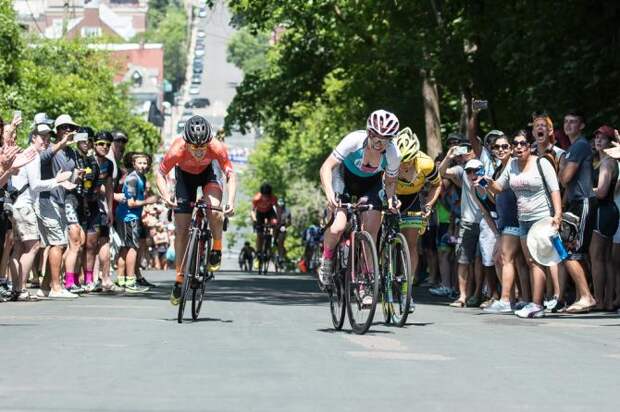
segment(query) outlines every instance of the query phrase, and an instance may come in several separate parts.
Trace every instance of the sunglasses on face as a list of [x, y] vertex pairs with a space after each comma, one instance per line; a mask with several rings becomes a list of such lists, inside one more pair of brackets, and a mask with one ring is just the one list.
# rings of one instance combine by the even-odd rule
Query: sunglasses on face
[[388, 141], [392, 140], [392, 137], [388, 136], [382, 136], [377, 134], [373, 132], [370, 132], [368, 133], [369, 137], [374, 139], [379, 140], [384, 143], [388, 142]]
[[110, 147], [110, 142], [106, 141], [98, 141], [94, 143], [98, 146], [101, 146]]
[[201, 145], [189, 144], [190, 149], [195, 150], [204, 150], [207, 146], [207, 144]]
[[494, 146], [493, 144], [493, 149], [496, 150], [506, 150], [510, 149], [510, 145], [508, 144], [495, 144]]
[[471, 174], [478, 174], [482, 172], [482, 168], [468, 168], [470, 169], [465, 169], [465, 171], [468, 175]]
[[526, 147], [529, 146], [529, 143], [525, 140], [521, 141], [513, 141], [513, 145], [516, 147], [522, 146]]

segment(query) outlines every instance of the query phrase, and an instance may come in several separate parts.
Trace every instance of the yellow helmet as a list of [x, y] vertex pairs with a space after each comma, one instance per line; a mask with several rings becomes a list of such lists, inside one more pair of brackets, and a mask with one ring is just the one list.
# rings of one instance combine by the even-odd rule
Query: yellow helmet
[[400, 152], [401, 156], [401, 161], [406, 162], [410, 161], [416, 156], [420, 149], [420, 143], [418, 137], [408, 126], [399, 132], [396, 138], [396, 144]]

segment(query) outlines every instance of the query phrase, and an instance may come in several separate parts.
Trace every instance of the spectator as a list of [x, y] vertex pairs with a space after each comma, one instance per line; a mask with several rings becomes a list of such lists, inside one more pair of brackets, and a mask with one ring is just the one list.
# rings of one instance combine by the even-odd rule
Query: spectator
[[594, 133], [595, 147], [597, 151], [598, 162], [595, 168], [593, 177], [595, 186], [594, 191], [599, 204], [590, 212], [595, 216], [594, 221], [592, 240], [589, 250], [595, 299], [597, 303], [596, 310], [613, 310], [613, 301], [615, 290], [615, 275], [611, 260], [612, 239], [618, 227], [619, 218], [618, 209], [614, 201], [615, 189], [619, 174], [618, 163], [603, 151], [610, 147], [615, 138], [613, 129], [608, 126], [602, 126]]
[[129, 292], [146, 292], [148, 288], [142, 287], [136, 283], [136, 270], [139, 245], [140, 233], [142, 225], [141, 220], [143, 206], [157, 202], [157, 197], [153, 196], [146, 198], [146, 180], [145, 176], [148, 166], [148, 156], [143, 154], [137, 154], [133, 156], [133, 170], [126, 177], [123, 185], [122, 192], [127, 200], [126, 203], [119, 204], [116, 209], [116, 230], [118, 231], [121, 241], [121, 255], [125, 261], [125, 279], [119, 280], [125, 286], [125, 290]]
[[166, 257], [166, 253], [168, 249], [169, 243], [169, 239], [168, 234], [165, 229], [163, 223], [159, 223], [157, 226], [156, 233], [153, 239], [155, 246], [157, 263], [156, 263], [155, 267], [164, 270], [168, 270], [168, 265]]
[[[532, 302], [528, 304], [522, 309], [515, 312], [517, 316], [525, 318], [544, 317], [543, 299], [545, 284], [545, 273], [543, 267], [537, 262], [532, 259], [526, 243], [527, 234], [532, 226], [542, 219], [553, 215], [553, 224], [555, 228], [559, 228], [562, 216], [561, 211], [561, 199], [556, 175], [550, 162], [546, 159], [539, 159], [531, 155], [530, 146], [525, 136], [518, 133], [512, 141], [515, 158], [510, 160], [496, 182], [487, 178], [490, 190], [497, 194], [509, 186], [514, 192], [516, 196], [521, 245], [530, 269], [530, 276], [532, 280]], [[550, 197], [546, 194], [548, 186]]]
[[11, 212], [11, 218], [15, 236], [13, 249], [11, 270], [13, 279], [14, 299], [21, 301], [37, 300], [36, 296], [30, 295], [26, 288], [26, 282], [33, 265], [40, 246], [37, 219], [33, 205], [38, 203], [39, 192], [50, 190], [60, 185], [66, 189], [73, 189], [75, 185], [67, 181], [71, 176], [71, 172], [60, 173], [54, 178], [46, 180], [41, 180], [41, 165], [39, 153], [48, 148], [52, 129], [45, 123], [36, 125], [29, 138], [31, 145], [27, 151], [32, 152], [32, 161], [19, 170], [18, 174], [11, 178], [12, 191], [8, 195], [7, 201], [12, 203]]
[[565, 311], [569, 313], [582, 313], [587, 312], [597, 305], [588, 288], [585, 269], [585, 260], [592, 235], [594, 214], [590, 213], [595, 204], [595, 194], [593, 190], [592, 171], [592, 153], [590, 145], [582, 133], [585, 127], [585, 120], [583, 115], [576, 111], [572, 111], [564, 116], [564, 131], [571, 141], [571, 145], [560, 163], [559, 181], [566, 189], [565, 196], [568, 202], [567, 211], [573, 214], [579, 218], [579, 230], [575, 244], [569, 245], [570, 253], [565, 265], [576, 286], [578, 296], [576, 301]]

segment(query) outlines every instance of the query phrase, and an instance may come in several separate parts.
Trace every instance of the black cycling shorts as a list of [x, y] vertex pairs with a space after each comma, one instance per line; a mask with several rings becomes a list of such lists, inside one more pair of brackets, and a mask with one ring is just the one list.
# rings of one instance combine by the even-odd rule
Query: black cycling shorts
[[256, 211], [256, 228], [258, 232], [260, 232], [266, 220], [268, 224], [269, 223], [277, 219], [277, 216], [275, 211], [272, 207], [268, 212], [260, 212]]
[[213, 169], [212, 164], [210, 164], [204, 171], [199, 174], [192, 174], [184, 171], [177, 166], [175, 169], [176, 184], [175, 193], [177, 205], [175, 209], [176, 213], [192, 213], [192, 208], [191, 204], [196, 202], [197, 190], [199, 187], [203, 187], [203, 193], [206, 193], [206, 186], [214, 183], [220, 186]]
[[400, 209], [399, 209], [401, 213], [408, 212], [418, 212], [422, 211], [421, 206], [421, 201], [419, 192], [414, 194], [402, 195], [397, 195], [400, 202], [401, 202]]
[[372, 176], [366, 177], [361, 177], [356, 175], [349, 171], [347, 167], [343, 165], [344, 191], [344, 201], [347, 202], [352, 199], [346, 199], [347, 195], [350, 197], [353, 196], [359, 198], [364, 197], [368, 198], [367, 204], [371, 204], [375, 210], [381, 210], [383, 203], [383, 184], [382, 173], [378, 173]]

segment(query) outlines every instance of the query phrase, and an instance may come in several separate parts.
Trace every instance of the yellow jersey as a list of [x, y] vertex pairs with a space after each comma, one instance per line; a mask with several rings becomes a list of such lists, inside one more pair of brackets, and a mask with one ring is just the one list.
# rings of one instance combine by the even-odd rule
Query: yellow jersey
[[399, 176], [397, 181], [396, 194], [401, 195], [410, 195], [420, 192], [426, 183], [428, 183], [433, 186], [436, 186], [440, 184], [441, 180], [439, 173], [432, 158], [420, 151], [409, 163], [414, 167], [413, 181], [409, 181], [405, 180]]

